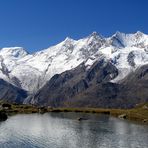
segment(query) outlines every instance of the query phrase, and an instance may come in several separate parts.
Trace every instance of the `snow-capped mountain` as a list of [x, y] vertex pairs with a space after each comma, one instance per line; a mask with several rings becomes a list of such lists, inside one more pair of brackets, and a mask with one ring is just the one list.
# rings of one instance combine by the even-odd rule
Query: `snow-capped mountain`
[[127, 34], [116, 32], [112, 37], [105, 38], [95, 32], [87, 37], [79, 40], [74, 40], [70, 38], [67, 38], [62, 42], [56, 45], [35, 53], [34, 54], [30, 54], [20, 47], [1, 48], [0, 53], [0, 78], [1, 78], [19, 87], [32, 93], [37, 91], [40, 88], [51, 78], [56, 74], [59, 74], [65, 71], [70, 70], [76, 67], [82, 63], [85, 63], [86, 70], [90, 70], [89, 69], [94, 62], [102, 58], [106, 61], [111, 62], [118, 70], [118, 76], [110, 81], [118, 83], [131, 72], [137, 69], [137, 67], [141, 66], [148, 63], [148, 35], [143, 33], [139, 32], [132, 34]]
[[17, 61], [22, 58], [26, 56], [27, 56], [28, 53], [21, 47], [7, 47], [9, 48], [4, 48], [0, 49], [0, 78], [1, 78], [9, 82], [13, 83], [13, 79], [15, 79], [15, 75], [14, 77], [12, 74], [13, 69], [17, 66]]

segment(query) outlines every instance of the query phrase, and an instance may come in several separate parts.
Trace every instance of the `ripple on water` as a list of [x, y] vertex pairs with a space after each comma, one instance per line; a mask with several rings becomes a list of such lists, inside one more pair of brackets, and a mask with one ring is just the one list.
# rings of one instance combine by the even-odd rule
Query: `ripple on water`
[[[143, 125], [139, 125], [126, 121], [104, 115], [91, 114], [75, 113], [48, 113], [43, 115], [38, 114], [22, 115], [18, 115], [10, 117], [7, 121], [0, 123], [0, 148], [49, 148], [107, 148], [148, 148], [148, 127]], [[84, 117], [89, 119], [82, 122], [75, 120], [80, 117]]]

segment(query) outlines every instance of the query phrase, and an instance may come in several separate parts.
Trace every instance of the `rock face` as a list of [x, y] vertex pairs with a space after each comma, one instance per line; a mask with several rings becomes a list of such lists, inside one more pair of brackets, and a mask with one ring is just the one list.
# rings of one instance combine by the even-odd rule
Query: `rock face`
[[147, 94], [148, 86], [148, 75], [147, 68], [148, 70], [148, 65], [145, 65], [139, 68], [133, 73], [130, 74], [121, 82], [119, 84], [110, 82], [115, 77], [118, 75], [118, 70], [111, 63], [107, 63], [103, 61], [97, 61], [92, 67], [89, 71], [85, 71], [85, 67], [83, 64], [75, 69], [56, 75], [41, 89], [35, 94], [31, 100], [31, 103], [36, 104], [42, 104], [46, 105], [47, 104], [51, 106], [58, 107], [62, 106], [67, 107], [94, 107], [117, 108], [132, 108], [137, 104], [143, 102], [148, 102], [148, 92]]
[[9, 102], [13, 102], [22, 103], [27, 96], [27, 92], [17, 87], [16, 87], [9, 83], [1, 79], [0, 80], [0, 100], [3, 100]]

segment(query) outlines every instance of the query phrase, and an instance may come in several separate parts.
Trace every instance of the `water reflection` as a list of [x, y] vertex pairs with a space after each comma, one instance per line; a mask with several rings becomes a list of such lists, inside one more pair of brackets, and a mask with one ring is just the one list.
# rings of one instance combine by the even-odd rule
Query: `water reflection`
[[[23, 115], [18, 115], [11, 117], [6, 121], [0, 123], [0, 148], [11, 148], [22, 147], [29, 148], [27, 147], [34, 148], [41, 148], [39, 147], [46, 148], [99, 148], [120, 148], [124, 147], [129, 148], [148, 148], [148, 143], [147, 139], [148, 135], [148, 127], [146, 126], [138, 125], [122, 120], [114, 118], [104, 115], [93, 114], [71, 113], [48, 113], [50, 114], [39, 115], [41, 114]], [[81, 122], [76, 119], [82, 117], [89, 119]]]

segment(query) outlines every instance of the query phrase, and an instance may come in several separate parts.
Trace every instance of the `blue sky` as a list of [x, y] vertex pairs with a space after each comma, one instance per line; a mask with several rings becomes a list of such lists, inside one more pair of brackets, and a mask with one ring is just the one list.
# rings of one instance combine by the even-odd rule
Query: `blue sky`
[[98, 32], [104, 36], [109, 36], [118, 31], [129, 33], [138, 31], [138, 30], [148, 34], [148, 0], [0, 0], [0, 48], [8, 46], [22, 46], [26, 48], [29, 52], [34, 52], [46, 48], [59, 42], [63, 40], [68, 36], [72, 38], [77, 39], [84, 37], [88, 35], [94, 31]]

